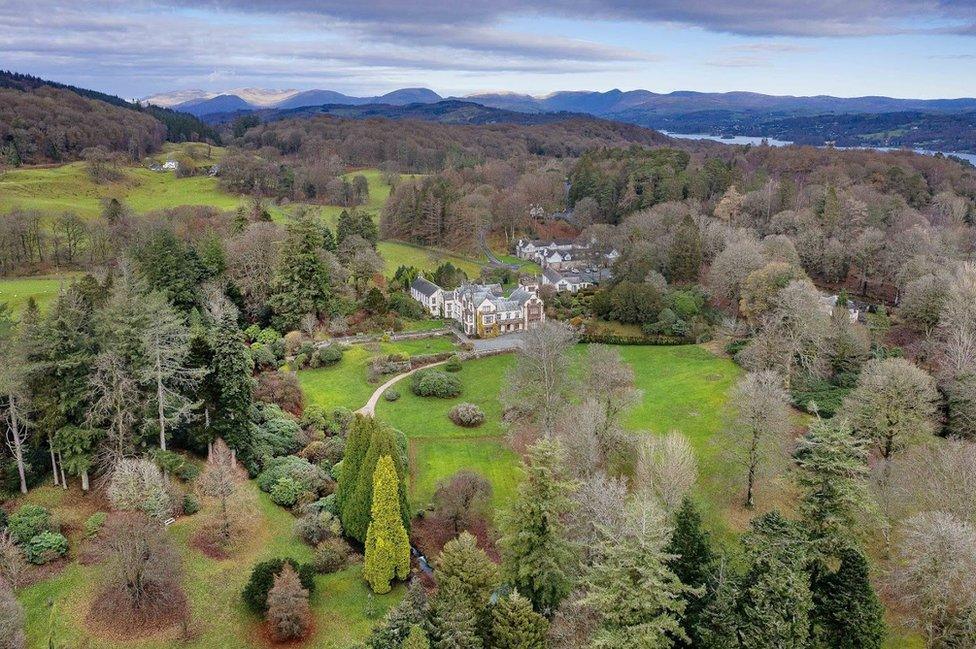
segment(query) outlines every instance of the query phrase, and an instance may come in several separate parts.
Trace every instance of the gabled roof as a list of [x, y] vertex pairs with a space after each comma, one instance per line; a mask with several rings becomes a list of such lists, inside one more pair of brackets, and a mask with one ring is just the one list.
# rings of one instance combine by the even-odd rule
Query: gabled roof
[[562, 275], [551, 267], [547, 267], [543, 269], [543, 274], [546, 278], [546, 279], [552, 283], [557, 283], [561, 278], [562, 280]]
[[424, 278], [422, 276], [418, 276], [411, 284], [411, 289], [416, 290], [423, 295], [428, 298], [436, 294], [436, 292], [441, 290], [440, 287]]

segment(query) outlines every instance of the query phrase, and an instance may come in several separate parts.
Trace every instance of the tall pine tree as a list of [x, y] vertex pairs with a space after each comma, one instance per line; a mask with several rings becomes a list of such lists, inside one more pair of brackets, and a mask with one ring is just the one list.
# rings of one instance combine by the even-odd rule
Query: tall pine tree
[[252, 402], [253, 381], [251, 376], [252, 362], [236, 320], [234, 309], [227, 309], [220, 316], [212, 336], [213, 357], [211, 370], [216, 388], [217, 396], [211, 425], [215, 432], [215, 437], [222, 437], [229, 447], [235, 450], [237, 456], [253, 475], [257, 470], [256, 458], [252, 457], [250, 410]]
[[674, 515], [674, 529], [670, 540], [665, 549], [666, 553], [674, 557], [668, 561], [668, 566], [681, 582], [687, 586], [700, 589], [700, 593], [687, 593], [685, 597], [686, 606], [681, 623], [689, 641], [681, 640], [679, 644], [690, 646], [699, 646], [698, 629], [702, 612], [710, 602], [713, 594], [714, 582], [715, 558], [710, 545], [708, 534], [703, 528], [700, 514], [693, 501], [686, 497]]
[[547, 643], [548, 620], [533, 610], [531, 602], [513, 590], [508, 596], [499, 598], [491, 611], [491, 649], [546, 649]]
[[403, 526], [408, 530], [410, 524], [408, 502], [406, 492], [406, 469], [402, 451], [397, 443], [394, 430], [388, 425], [375, 419], [370, 419], [363, 425], [368, 425], [370, 432], [369, 444], [356, 477], [357, 482], [353, 491], [343, 502], [343, 526], [347, 535], [361, 541], [365, 540], [367, 528], [369, 524], [373, 489], [372, 475], [380, 457], [388, 456], [392, 459], [399, 482], [399, 501]]
[[303, 211], [292, 218], [287, 226], [287, 236], [282, 246], [276, 275], [272, 283], [268, 304], [273, 312], [273, 325], [280, 331], [288, 331], [298, 327], [302, 317], [308, 314], [319, 316], [327, 311], [331, 297], [330, 277], [324, 254], [325, 242], [320, 224], [315, 216]]
[[572, 544], [568, 537], [563, 518], [573, 505], [569, 497], [575, 486], [565, 477], [560, 444], [555, 439], [544, 438], [530, 448], [528, 458], [523, 466], [525, 474], [509, 510], [502, 519], [503, 535], [499, 542], [502, 552], [504, 577], [506, 581], [531, 601], [535, 610], [545, 615], [551, 613], [568, 594], [572, 585], [570, 569], [575, 564]]
[[884, 619], [884, 609], [869, 580], [869, 569], [867, 559], [860, 550], [850, 547], [838, 552], [839, 566], [833, 572], [823, 565], [815, 562], [811, 585], [814, 606], [811, 613], [812, 635], [819, 646], [832, 649], [880, 649], [884, 644], [886, 629]]
[[371, 519], [366, 536], [363, 573], [364, 578], [375, 593], [387, 593], [391, 590], [390, 582], [395, 579], [405, 580], [409, 573], [410, 563], [410, 546], [406, 531], [402, 523], [398, 491], [399, 482], [393, 460], [389, 455], [384, 455], [378, 460], [374, 474], [371, 513]]

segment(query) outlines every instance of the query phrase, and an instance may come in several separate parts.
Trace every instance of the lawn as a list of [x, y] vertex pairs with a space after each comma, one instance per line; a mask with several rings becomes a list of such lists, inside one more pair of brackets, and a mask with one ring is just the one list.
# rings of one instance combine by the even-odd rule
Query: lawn
[[80, 273], [62, 273], [64, 274], [38, 276], [23, 278], [12, 278], [0, 279], [0, 304], [6, 303], [13, 313], [18, 313], [26, 307], [29, 298], [33, 297], [42, 310], [56, 298], [62, 286], [67, 284]]
[[366, 369], [369, 359], [382, 353], [404, 352], [413, 356], [454, 350], [456, 346], [453, 338], [445, 336], [389, 343], [363, 344], [352, 345], [344, 354], [340, 362], [331, 367], [299, 371], [298, 377], [307, 401], [328, 409], [343, 407], [355, 410], [363, 406], [378, 386], [367, 382], [366, 377]]
[[413, 266], [422, 271], [433, 271], [438, 266], [447, 261], [462, 269], [472, 280], [478, 278], [484, 262], [481, 260], [463, 256], [453, 253], [396, 241], [380, 241], [377, 248], [385, 263], [385, 274], [391, 277], [399, 266]]
[[[176, 638], [179, 629], [173, 628], [139, 640], [119, 642], [95, 636], [84, 626], [87, 612], [102, 575], [102, 566], [84, 566], [74, 561], [56, 576], [21, 591], [19, 597], [27, 612], [28, 647], [47, 646], [47, 636], [53, 620], [61, 646], [113, 649], [138, 649], [187, 647], [202, 649], [254, 646], [260, 621], [245, 609], [239, 597], [253, 564], [269, 558], [287, 556], [303, 561], [310, 559], [312, 551], [293, 535], [294, 516], [273, 504], [266, 494], [259, 492], [253, 482], [247, 482], [254, 509], [249, 533], [230, 560], [213, 560], [189, 547], [186, 541], [204, 520], [205, 513], [182, 518], [168, 529], [182, 556], [184, 583], [191, 609], [191, 627], [198, 636], [185, 645]], [[360, 573], [362, 567], [354, 565], [337, 574], [316, 576], [316, 591], [311, 600], [316, 634], [302, 646], [318, 649], [340, 649], [361, 643], [377, 619], [402, 595], [403, 587], [398, 585], [390, 594], [370, 598]], [[73, 490], [68, 496], [53, 487], [42, 487], [31, 492], [27, 500], [49, 506], [62, 518], [75, 525], [90, 513], [92, 506]], [[72, 548], [76, 550], [78, 541], [76, 533], [72, 538]], [[47, 602], [54, 602], [53, 616]]]

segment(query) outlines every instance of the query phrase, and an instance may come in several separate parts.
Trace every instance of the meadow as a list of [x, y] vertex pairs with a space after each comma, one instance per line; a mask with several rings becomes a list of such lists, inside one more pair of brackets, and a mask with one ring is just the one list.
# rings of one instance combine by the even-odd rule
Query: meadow
[[21, 312], [27, 305], [29, 299], [33, 297], [43, 311], [57, 296], [62, 286], [71, 281], [81, 273], [64, 273], [22, 278], [6, 278], [0, 279], [0, 304], [6, 303], [9, 309], [15, 314]]

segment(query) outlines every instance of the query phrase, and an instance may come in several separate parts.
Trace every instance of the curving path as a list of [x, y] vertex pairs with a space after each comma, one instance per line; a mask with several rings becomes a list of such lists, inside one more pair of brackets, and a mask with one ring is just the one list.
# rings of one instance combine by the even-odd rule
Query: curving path
[[425, 369], [445, 364], [447, 360], [415, 368], [405, 373], [403, 373], [395, 376], [384, 383], [374, 391], [365, 405], [355, 412], [358, 414], [373, 416], [375, 413], [375, 407], [382, 395], [384, 391], [406, 377], [422, 369]]

